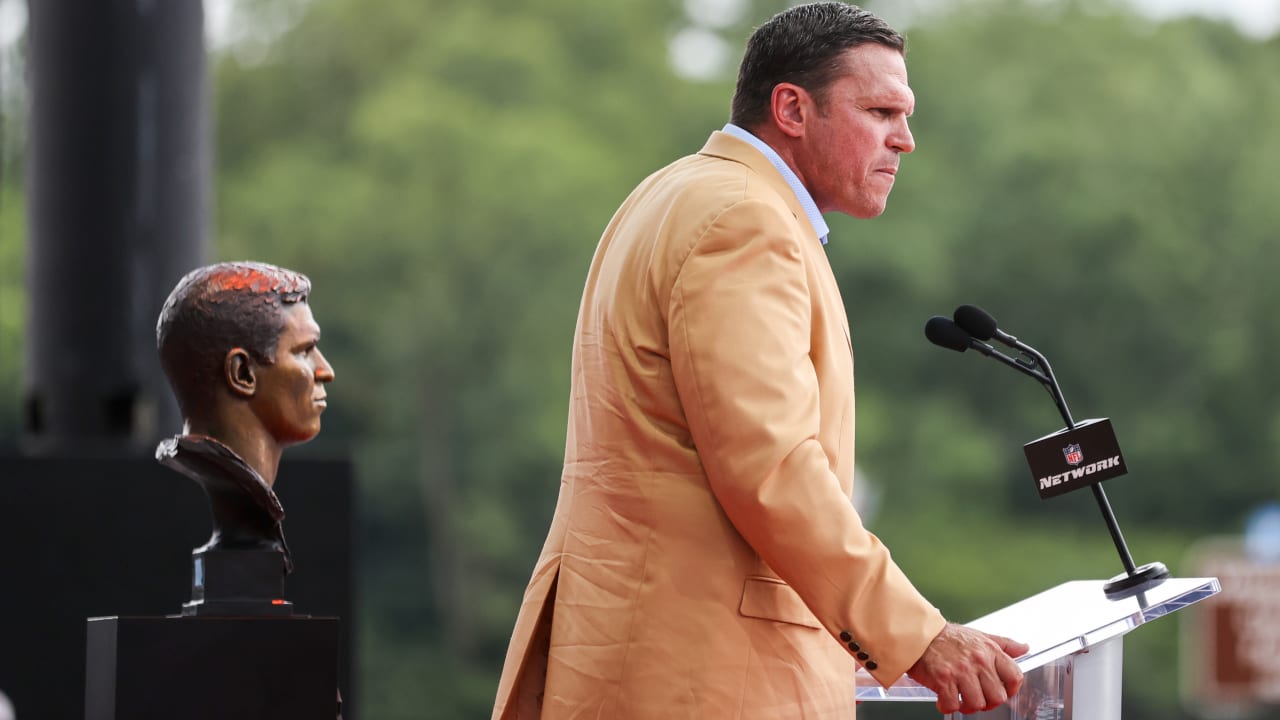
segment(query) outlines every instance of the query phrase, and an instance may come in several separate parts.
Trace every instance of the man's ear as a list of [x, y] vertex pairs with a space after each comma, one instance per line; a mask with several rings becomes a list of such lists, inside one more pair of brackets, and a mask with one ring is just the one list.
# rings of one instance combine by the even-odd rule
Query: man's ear
[[252, 397], [256, 391], [256, 378], [253, 361], [247, 350], [237, 347], [227, 353], [224, 364], [224, 376], [228, 387], [235, 394], [245, 398]]
[[775, 85], [771, 96], [770, 117], [774, 125], [784, 134], [789, 137], [803, 137], [805, 130], [805, 122], [814, 110], [812, 97], [803, 87], [786, 82]]

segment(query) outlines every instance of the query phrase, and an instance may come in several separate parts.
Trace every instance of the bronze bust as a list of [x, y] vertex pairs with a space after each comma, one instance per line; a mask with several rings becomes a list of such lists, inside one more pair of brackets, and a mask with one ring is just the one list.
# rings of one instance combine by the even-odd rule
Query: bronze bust
[[269, 614], [287, 612], [288, 603], [283, 600], [283, 576], [293, 569], [281, 526], [285, 514], [273, 488], [283, 448], [312, 439], [320, 431], [320, 417], [326, 406], [326, 385], [334, 379], [334, 371], [317, 347], [321, 333], [307, 302], [311, 287], [309, 279], [296, 272], [261, 263], [237, 262], [200, 267], [180, 280], [163, 307], [157, 325], [157, 344], [164, 370], [175, 393], [184, 421], [182, 434], [159, 443], [156, 459], [199, 482], [209, 497], [213, 524], [211, 540], [195, 551], [194, 598], [183, 610], [187, 613]]

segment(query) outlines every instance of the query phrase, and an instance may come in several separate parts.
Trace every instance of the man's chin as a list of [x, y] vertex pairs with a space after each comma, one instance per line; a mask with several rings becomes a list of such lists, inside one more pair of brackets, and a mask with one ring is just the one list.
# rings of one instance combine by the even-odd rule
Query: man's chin
[[853, 218], [863, 220], [870, 219], [880, 216], [886, 209], [888, 197], [887, 193], [881, 197], [871, 197], [863, 196], [851, 199], [847, 206], [838, 211]]
[[867, 220], [875, 218], [883, 214], [886, 205], [881, 205], [876, 208], [860, 208], [853, 212], [845, 213], [856, 219], [863, 220]]
[[281, 447], [288, 447], [303, 444], [315, 438], [319, 433], [320, 428], [318, 422], [315, 428], [306, 432], [295, 434], [279, 440]]

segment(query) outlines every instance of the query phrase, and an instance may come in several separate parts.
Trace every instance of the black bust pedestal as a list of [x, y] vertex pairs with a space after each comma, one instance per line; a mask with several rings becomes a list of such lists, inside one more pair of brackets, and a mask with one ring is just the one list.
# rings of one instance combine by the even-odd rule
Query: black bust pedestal
[[284, 599], [284, 566], [283, 555], [280, 551], [253, 549], [220, 549], [203, 548], [193, 551], [192, 600], [183, 606], [182, 614], [186, 616], [286, 616], [292, 614], [292, 604]]
[[337, 664], [339, 628], [338, 618], [296, 616], [274, 617], [163, 616], [90, 618], [87, 626], [85, 720], [317, 720], [339, 717]]

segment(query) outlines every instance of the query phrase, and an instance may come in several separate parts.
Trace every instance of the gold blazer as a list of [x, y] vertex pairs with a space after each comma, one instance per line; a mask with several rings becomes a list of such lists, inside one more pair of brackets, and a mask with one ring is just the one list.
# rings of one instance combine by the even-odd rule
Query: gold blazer
[[903, 575], [879, 540], [864, 528], [850, 501], [854, 476], [854, 364], [844, 306], [823, 248], [783, 176], [751, 145], [717, 131], [698, 154], [679, 160], [646, 179], [625, 201], [603, 234], [588, 274], [576, 329], [564, 470], [552, 525], [520, 608], [500, 683], [493, 719], [853, 719], [855, 663], [860, 662], [883, 684], [893, 684], [919, 657], [946, 622]]

